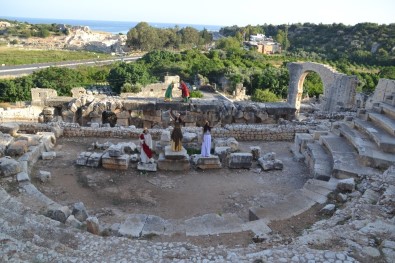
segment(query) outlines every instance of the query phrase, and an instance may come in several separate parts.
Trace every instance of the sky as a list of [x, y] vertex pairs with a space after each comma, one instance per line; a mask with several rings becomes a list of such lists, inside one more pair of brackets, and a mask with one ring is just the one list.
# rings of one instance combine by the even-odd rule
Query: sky
[[395, 23], [395, 0], [261, 0], [198, 0], [194, 1], [182, 0], [59, 0], [0, 0], [0, 17], [50, 18], [63, 19], [124, 21], [138, 22], [212, 25], [229, 26], [235, 25], [239, 26], [271, 24], [275, 25], [310, 22], [316, 24], [323, 24], [342, 23], [346, 25], [353, 25], [363, 22], [369, 22], [381, 24]]

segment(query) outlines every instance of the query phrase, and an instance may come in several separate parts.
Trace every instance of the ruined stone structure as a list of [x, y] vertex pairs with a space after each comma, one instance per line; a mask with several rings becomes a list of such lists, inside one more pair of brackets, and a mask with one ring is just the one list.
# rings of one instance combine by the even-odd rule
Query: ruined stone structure
[[362, 104], [360, 108], [372, 109], [375, 103], [388, 101], [389, 102], [395, 99], [393, 94], [395, 90], [395, 80], [385, 79], [380, 79], [376, 87], [373, 95], [368, 98], [365, 104]]
[[[290, 86], [294, 83], [297, 88], [290, 91], [288, 103], [262, 104], [222, 100], [163, 103], [160, 99], [114, 98], [84, 94], [75, 98], [52, 97], [47, 91], [36, 90], [35, 101], [45, 106], [42, 121], [48, 123], [6, 123], [11, 121], [21, 122], [17, 115], [1, 119], [0, 128], [0, 178], [13, 183], [18, 189], [18, 195], [13, 196], [0, 187], [0, 236], [2, 243], [0, 258], [4, 261], [121, 262], [131, 260], [135, 262], [350, 262], [394, 262], [395, 254], [395, 165], [395, 81], [381, 79], [374, 95], [360, 101], [357, 112], [343, 113], [342, 118], [322, 120], [314, 119], [294, 120], [294, 112], [299, 109], [302, 82], [310, 70], [320, 74], [325, 89], [323, 109], [332, 117], [334, 111], [355, 107], [353, 103], [355, 90], [350, 87], [356, 83], [354, 78], [340, 75], [318, 64], [308, 63], [291, 63], [288, 68], [293, 68]], [[249, 168], [252, 161], [258, 161], [265, 171], [269, 159], [275, 169], [283, 168], [273, 152], [260, 158], [260, 150], [254, 147], [250, 153], [241, 154], [237, 152], [237, 140], [295, 140], [292, 149], [295, 159], [305, 163], [310, 171], [309, 178], [302, 187], [272, 202], [263, 202], [249, 207], [249, 221], [245, 222], [233, 214], [207, 214], [180, 221], [144, 214], [130, 214], [119, 223], [109, 226], [101, 225], [96, 215], [88, 215], [82, 203], [71, 207], [58, 204], [40, 192], [30, 180], [30, 172], [39, 158], [57, 158], [53, 153], [57, 137], [96, 137], [137, 138], [142, 129], [127, 125], [143, 124], [159, 127], [150, 131], [153, 138], [164, 142], [171, 129], [167, 127], [167, 112], [170, 108], [183, 113], [188, 125], [182, 128], [187, 149], [199, 144], [201, 129], [197, 127], [205, 118], [218, 125], [211, 130], [217, 148], [214, 155], [219, 158], [203, 164], [196, 161], [195, 165], [205, 169]], [[251, 244], [245, 247], [228, 248], [224, 246], [197, 246], [187, 242], [157, 242], [139, 239], [155, 235], [171, 236], [175, 234], [190, 237], [236, 233], [250, 230], [254, 235], [254, 241], [272, 243], [274, 247]], [[327, 216], [301, 233], [295, 238], [278, 243], [278, 235], [273, 233], [268, 225], [271, 221], [291, 219], [318, 204], [324, 206], [321, 212]], [[126, 159], [105, 159], [106, 169], [118, 168], [131, 169]], [[102, 114], [106, 110], [118, 115], [117, 127], [103, 125]], [[76, 162], [99, 164], [100, 159], [83, 153]], [[24, 206], [23, 201], [30, 199], [43, 208], [39, 211]], [[114, 154], [113, 158], [123, 153], [113, 148]], [[12, 111], [4, 110], [1, 116], [7, 116]], [[81, 229], [83, 223], [91, 234]], [[226, 145], [218, 142], [225, 137]]]
[[324, 88], [324, 92], [321, 104], [321, 110], [331, 112], [351, 109], [355, 108], [355, 99], [357, 83], [357, 78], [354, 76], [349, 76], [337, 72], [329, 66], [317, 63], [307, 62], [290, 63], [287, 65], [289, 72], [290, 78], [287, 102], [298, 111], [299, 111], [303, 93], [303, 83], [309, 72], [316, 72], [321, 78]]
[[45, 105], [45, 103], [46, 99], [51, 98], [57, 97], [57, 91], [53, 89], [49, 89], [33, 88], [32, 90], [31, 88], [32, 104], [35, 105]]
[[[280, 119], [290, 120], [294, 119], [295, 110], [286, 103], [256, 103], [243, 101], [237, 102], [233, 102], [214, 92], [212, 99], [191, 99], [190, 103], [185, 103], [178, 101], [164, 102], [162, 98], [151, 98], [129, 97], [123, 98], [100, 95], [85, 94], [79, 87], [72, 94], [83, 94], [79, 97], [48, 97], [45, 88], [42, 93], [39, 88], [33, 90], [34, 96], [43, 100], [35, 102], [46, 106], [43, 111], [44, 119], [46, 121], [60, 118], [63, 122], [77, 123], [83, 126], [88, 126], [94, 123], [101, 125], [105, 123], [102, 114], [108, 111], [116, 115], [117, 119], [115, 123], [119, 126], [126, 126], [134, 125], [137, 127], [167, 127], [169, 123], [169, 110], [172, 109], [181, 113], [187, 126], [201, 126], [206, 119], [214, 126], [222, 126], [233, 123], [242, 124], [244, 123], [251, 124], [257, 123], [262, 124], [276, 124]], [[156, 89], [161, 89], [165, 84], [155, 86]], [[45, 112], [52, 112], [52, 115], [46, 115]], [[46, 94], [40, 97], [36, 94]], [[171, 79], [166, 82], [172, 81]]]

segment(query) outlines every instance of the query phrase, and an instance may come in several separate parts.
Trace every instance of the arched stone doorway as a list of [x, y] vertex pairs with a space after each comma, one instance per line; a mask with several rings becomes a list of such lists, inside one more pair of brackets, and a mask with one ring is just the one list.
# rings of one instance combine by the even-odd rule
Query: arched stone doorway
[[321, 111], [333, 112], [346, 109], [351, 109], [355, 107], [355, 97], [358, 80], [356, 76], [349, 76], [335, 71], [334, 69], [327, 65], [309, 62], [299, 62], [297, 63], [288, 63], [287, 65], [290, 77], [287, 102], [299, 112], [303, 91], [303, 83], [309, 72], [316, 72], [320, 77], [322, 81], [324, 91], [321, 104]]

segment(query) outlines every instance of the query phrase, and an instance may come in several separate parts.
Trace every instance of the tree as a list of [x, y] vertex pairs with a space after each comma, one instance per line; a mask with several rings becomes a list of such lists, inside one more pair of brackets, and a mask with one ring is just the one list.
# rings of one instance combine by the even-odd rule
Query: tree
[[126, 41], [127, 45], [137, 50], [150, 51], [154, 49], [160, 44], [160, 40], [156, 29], [150, 26], [148, 23], [144, 22], [140, 22], [132, 29], [127, 33], [127, 39]]
[[180, 30], [181, 37], [182, 41], [182, 44], [189, 45], [187, 46], [195, 47], [199, 44], [200, 36], [199, 31], [192, 27], [185, 27], [185, 28]]
[[379, 74], [380, 78], [394, 79], [395, 81], [395, 66], [392, 66], [388, 67], [384, 67], [380, 70]]
[[120, 63], [114, 68], [110, 70], [107, 80], [112, 87], [115, 92], [119, 93], [122, 91], [122, 87], [125, 83], [129, 83], [133, 85], [138, 83], [144, 86], [150, 83], [153, 79], [150, 74], [145, 64], [141, 63], [131, 63], [127, 64], [123, 62]]
[[208, 32], [208, 31], [205, 27], [200, 33], [200, 37], [202, 44], [210, 44], [208, 43], [212, 42], [213, 38], [212, 34]]
[[321, 93], [322, 95], [323, 93], [323, 84], [320, 77], [317, 73], [313, 72], [310, 72], [306, 77], [303, 84], [303, 90], [310, 96], [315, 96], [317, 99]]
[[290, 44], [288, 39], [287, 32], [280, 29], [277, 33], [275, 38], [278, 43], [280, 43], [284, 51], [288, 49]]

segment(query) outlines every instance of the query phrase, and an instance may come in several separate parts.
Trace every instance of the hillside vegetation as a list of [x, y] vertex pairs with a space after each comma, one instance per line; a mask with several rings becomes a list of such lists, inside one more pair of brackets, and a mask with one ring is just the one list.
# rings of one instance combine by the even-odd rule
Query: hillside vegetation
[[[10, 80], [0, 81], [0, 101], [30, 100], [30, 87], [51, 88], [56, 89], [59, 95], [69, 95], [71, 87], [92, 85], [98, 82], [108, 82], [116, 93], [131, 88], [139, 91], [139, 87], [161, 80], [166, 74], [179, 76], [184, 80], [197, 86], [211, 84], [221, 88], [226, 81], [226, 92], [233, 92], [241, 82], [253, 100], [260, 101], [275, 101], [287, 98], [289, 77], [286, 63], [297, 61], [310, 61], [327, 64], [348, 75], [356, 75], [359, 80], [358, 92], [372, 93], [380, 78], [395, 79], [395, 44], [394, 25], [380, 25], [367, 23], [350, 26], [339, 24], [326, 25], [300, 24], [274, 26], [270, 25], [239, 27], [223, 27], [220, 32], [223, 36], [209, 44], [206, 29], [201, 32], [190, 29], [156, 29], [142, 22], [128, 32], [126, 42], [129, 49], [149, 51], [146, 55], [135, 63], [117, 63], [104, 68], [89, 68], [65, 69], [49, 68], [25, 77]], [[283, 45], [283, 54], [264, 55], [253, 49], [249, 50], [243, 47], [243, 41], [249, 39], [247, 36], [258, 33], [274, 36], [275, 40]], [[304, 94], [311, 96], [319, 96], [323, 91], [322, 81], [316, 73], [309, 73], [304, 82]]]
[[224, 27], [219, 32], [225, 36], [240, 37], [245, 36], [246, 39], [250, 34], [262, 33], [271, 36], [280, 43], [286, 51], [294, 55], [314, 59], [329, 60], [336, 61], [340, 60], [369, 65], [390, 66], [395, 66], [395, 23], [387, 25], [383, 24], [381, 25], [373, 23], [361, 23], [353, 26], [349, 26], [342, 24], [324, 24], [298, 23], [300, 24], [282, 25], [264, 25], [241, 27]]

